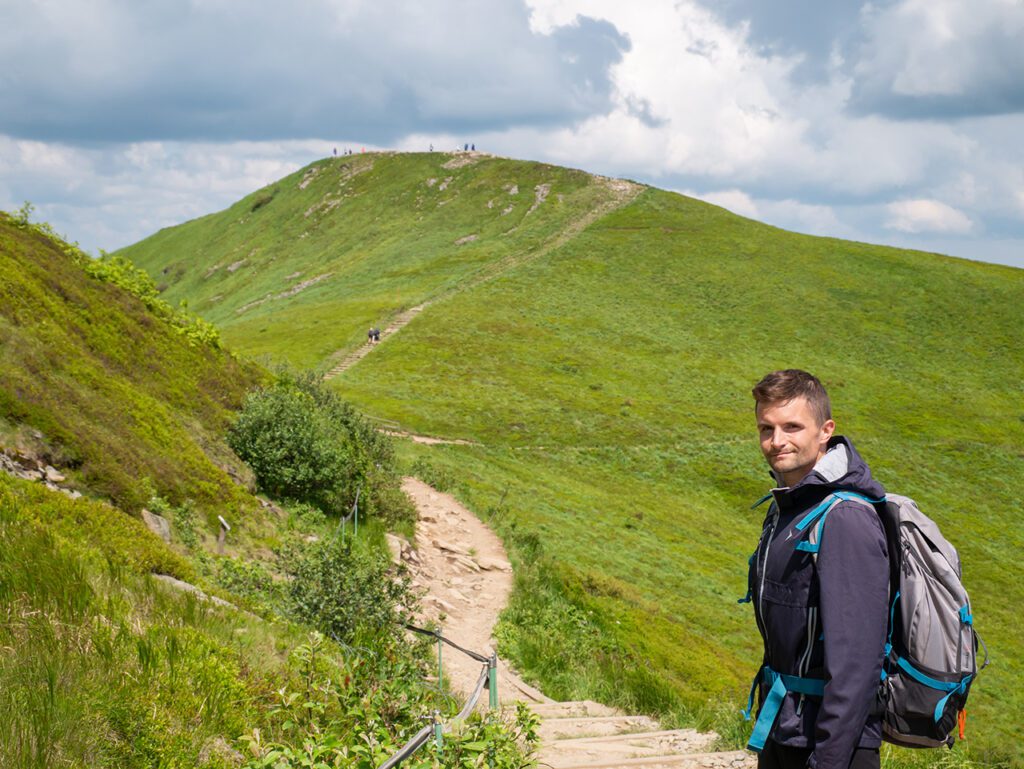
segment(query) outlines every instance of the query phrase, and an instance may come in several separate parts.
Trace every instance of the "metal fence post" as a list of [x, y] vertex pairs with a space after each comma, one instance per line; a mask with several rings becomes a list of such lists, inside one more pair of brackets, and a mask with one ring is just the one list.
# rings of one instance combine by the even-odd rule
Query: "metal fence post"
[[442, 651], [443, 643], [440, 634], [438, 633], [437, 639], [438, 651], [438, 687], [440, 691], [443, 684]]
[[491, 709], [494, 710], [498, 708], [497, 668], [497, 656], [495, 651], [491, 656], [488, 662], [489, 674], [489, 704]]
[[434, 713], [434, 735], [437, 748], [439, 755], [440, 755], [443, 749], [443, 728], [439, 711], [435, 710]]

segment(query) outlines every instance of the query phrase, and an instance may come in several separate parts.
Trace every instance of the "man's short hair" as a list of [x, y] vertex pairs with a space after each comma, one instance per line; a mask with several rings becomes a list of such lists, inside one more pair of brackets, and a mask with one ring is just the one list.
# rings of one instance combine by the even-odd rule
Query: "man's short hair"
[[819, 425], [832, 418], [830, 399], [824, 387], [816, 377], [805, 371], [797, 369], [785, 369], [771, 372], [763, 377], [751, 391], [755, 400], [755, 407], [786, 403], [797, 397], [805, 397]]

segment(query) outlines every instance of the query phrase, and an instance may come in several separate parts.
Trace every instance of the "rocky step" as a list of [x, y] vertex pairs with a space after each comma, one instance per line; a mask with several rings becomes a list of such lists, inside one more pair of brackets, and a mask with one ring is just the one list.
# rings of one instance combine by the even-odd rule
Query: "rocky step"
[[747, 751], [715, 752], [693, 753], [679, 755], [610, 759], [604, 759], [576, 764], [552, 764], [552, 769], [757, 769], [757, 755]]
[[634, 758], [657, 758], [707, 752], [717, 738], [717, 734], [700, 732], [690, 729], [681, 729], [618, 735], [609, 737], [590, 737], [558, 740], [543, 745], [538, 756], [540, 763], [556, 767], [586, 765]]
[[601, 737], [622, 734], [657, 731], [659, 727], [657, 722], [646, 716], [613, 715], [615, 716], [554, 718], [546, 719], [541, 722], [538, 732], [542, 742], [547, 743], [554, 741], [584, 737]]
[[536, 715], [542, 719], [557, 718], [572, 718], [595, 717], [622, 715], [621, 711], [606, 705], [589, 700], [582, 701], [571, 701], [532, 705], [531, 708]]

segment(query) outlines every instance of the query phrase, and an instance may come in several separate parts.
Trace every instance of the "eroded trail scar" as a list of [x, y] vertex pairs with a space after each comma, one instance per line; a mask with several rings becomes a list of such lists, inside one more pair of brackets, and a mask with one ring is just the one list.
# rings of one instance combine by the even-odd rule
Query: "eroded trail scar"
[[537, 249], [524, 253], [513, 254], [505, 258], [483, 266], [460, 284], [395, 316], [381, 334], [380, 342], [373, 344], [366, 343], [349, 352], [327, 371], [323, 378], [329, 379], [339, 376], [397, 333], [431, 305], [472, 289], [497, 277], [517, 267], [540, 258], [565, 244], [599, 219], [631, 202], [643, 190], [642, 186], [629, 181], [597, 177], [610, 194], [609, 198], [573, 221]]

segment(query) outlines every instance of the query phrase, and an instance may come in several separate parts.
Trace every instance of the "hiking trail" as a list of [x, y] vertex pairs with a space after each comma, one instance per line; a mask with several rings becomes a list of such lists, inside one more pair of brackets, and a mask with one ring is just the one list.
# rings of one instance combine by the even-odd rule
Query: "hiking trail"
[[[409, 566], [415, 588], [423, 594], [422, 619], [438, 620], [443, 634], [462, 647], [488, 655], [494, 648], [493, 629], [513, 587], [513, 573], [502, 543], [492, 531], [451, 495], [441, 492], [415, 478], [406, 477], [401, 486], [416, 505], [418, 517], [415, 544], [388, 535], [393, 558]], [[555, 702], [527, 683], [499, 656], [498, 699], [505, 708], [517, 701], [526, 702], [541, 719], [541, 744], [536, 757], [538, 764], [556, 769], [614, 769], [621, 766], [642, 769], [754, 769], [757, 756], [746, 751], [712, 751], [717, 735], [688, 729], [662, 730], [656, 721], [646, 716], [633, 716], [592, 701]], [[481, 673], [481, 664], [446, 646], [443, 653], [443, 669], [453, 692], [465, 699]]]
[[540, 258], [562, 246], [599, 219], [631, 202], [644, 189], [641, 185], [625, 180], [597, 177], [600, 183], [611, 193], [609, 198], [571, 222], [537, 249], [528, 252], [512, 254], [494, 262], [483, 265], [462, 282], [419, 304], [404, 310], [392, 318], [391, 322], [381, 332], [380, 341], [376, 343], [365, 342], [345, 355], [327, 371], [323, 379], [331, 379], [343, 373], [406, 326], [424, 310], [430, 306], [472, 289], [515, 268]]

